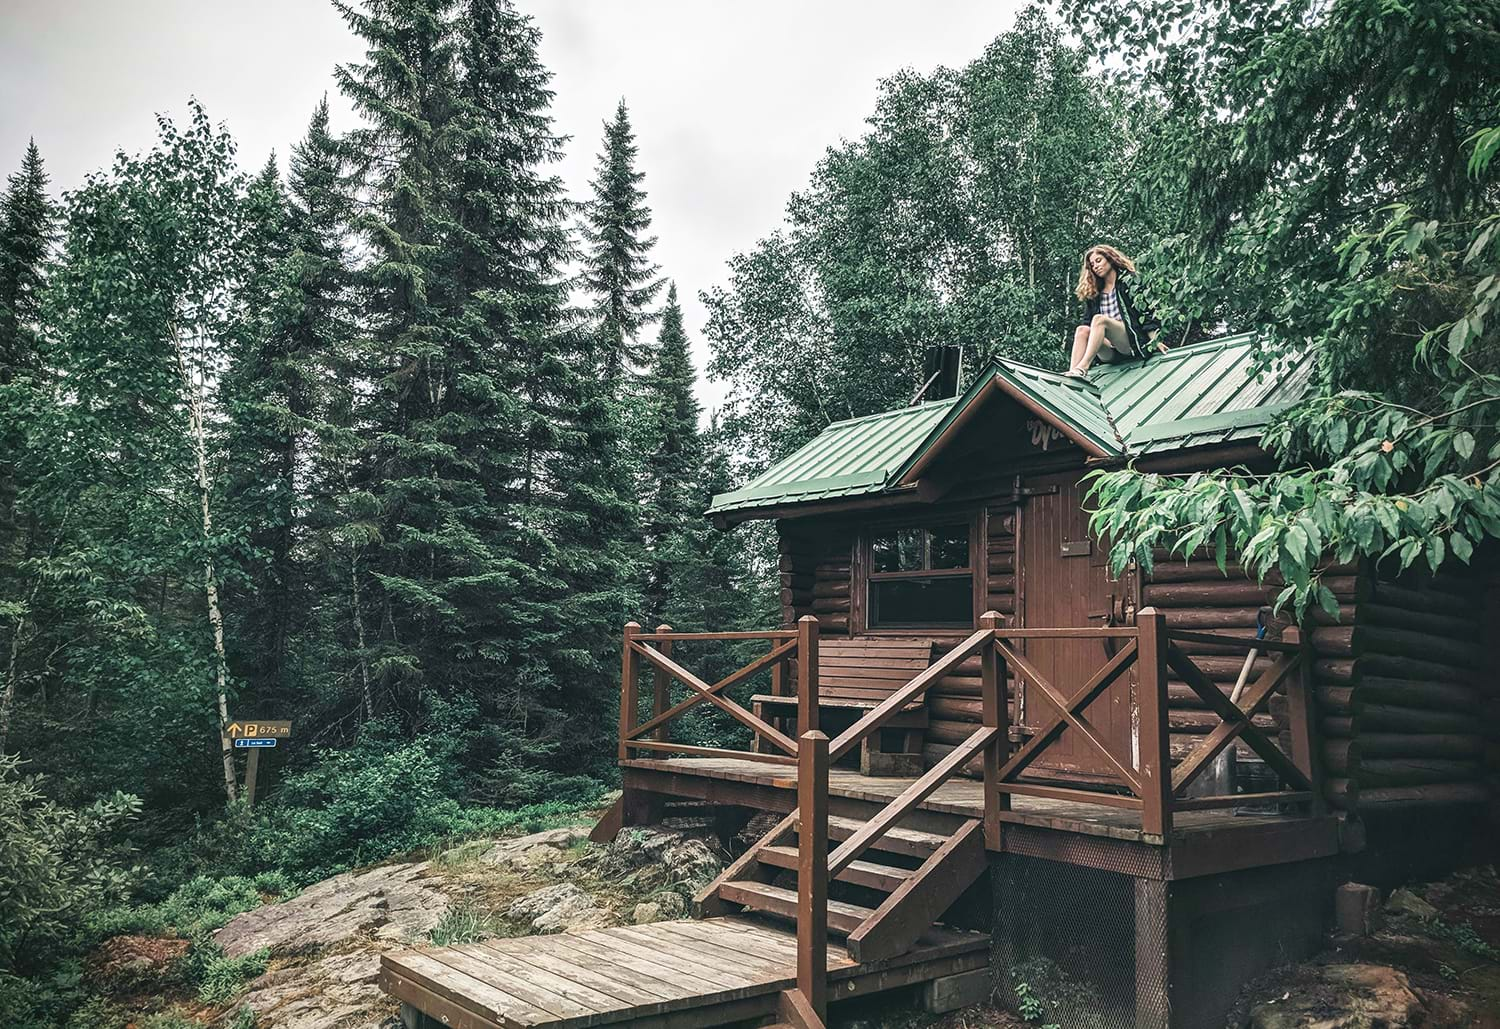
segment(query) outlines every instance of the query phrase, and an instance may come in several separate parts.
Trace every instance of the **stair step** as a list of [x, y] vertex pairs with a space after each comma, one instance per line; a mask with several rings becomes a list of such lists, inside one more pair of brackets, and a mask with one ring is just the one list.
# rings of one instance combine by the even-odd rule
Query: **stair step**
[[[855, 860], [836, 876], [837, 880], [892, 893], [909, 879], [913, 873], [909, 870], [860, 860]], [[768, 846], [760, 849], [756, 855], [762, 863], [795, 871], [798, 867], [799, 855], [796, 847], [780, 846]]]
[[[798, 907], [798, 895], [796, 891], [756, 882], [733, 881], [720, 884], [719, 893], [724, 899], [795, 921]], [[829, 929], [842, 935], [848, 935], [861, 925], [874, 913], [873, 909], [844, 902], [829, 900], [827, 918]]]
[[[918, 830], [904, 828], [897, 826], [887, 830], [870, 848], [874, 850], [890, 852], [925, 859], [947, 842], [947, 837]], [[861, 820], [830, 816], [828, 820], [830, 839], [846, 840], [866, 824]]]

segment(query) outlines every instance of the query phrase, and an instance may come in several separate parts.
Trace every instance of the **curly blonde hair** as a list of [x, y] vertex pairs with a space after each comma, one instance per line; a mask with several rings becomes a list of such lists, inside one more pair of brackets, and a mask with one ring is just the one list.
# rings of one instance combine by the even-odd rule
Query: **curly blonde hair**
[[1088, 249], [1083, 255], [1076, 292], [1078, 299], [1084, 301], [1092, 300], [1098, 295], [1100, 283], [1089, 267], [1090, 258], [1096, 253], [1102, 254], [1114, 267], [1117, 272], [1135, 272], [1136, 268], [1133, 261], [1115, 247], [1105, 244], [1096, 244]]

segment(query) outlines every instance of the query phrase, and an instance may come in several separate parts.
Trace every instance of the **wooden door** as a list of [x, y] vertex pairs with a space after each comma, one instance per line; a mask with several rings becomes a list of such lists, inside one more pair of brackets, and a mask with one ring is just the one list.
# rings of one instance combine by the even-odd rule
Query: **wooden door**
[[[1082, 506], [1086, 489], [1078, 483], [1081, 471], [1027, 479], [1020, 537], [1022, 576], [1022, 625], [1029, 628], [1097, 627], [1119, 620], [1125, 583], [1110, 581], [1106, 549], [1088, 537], [1088, 515]], [[1028, 640], [1025, 645], [1027, 657], [1060, 694], [1071, 696], [1114, 654], [1114, 643], [1100, 639], [1077, 640]], [[1123, 764], [1133, 765], [1131, 685], [1124, 677], [1087, 707], [1084, 713]], [[1066, 729], [1032, 767], [1087, 780], [1099, 776], [1113, 780], [1105, 760], [1072, 729]], [[1035, 731], [1050, 721], [1057, 711], [1040, 691], [1030, 682], [1024, 684], [1020, 724]]]

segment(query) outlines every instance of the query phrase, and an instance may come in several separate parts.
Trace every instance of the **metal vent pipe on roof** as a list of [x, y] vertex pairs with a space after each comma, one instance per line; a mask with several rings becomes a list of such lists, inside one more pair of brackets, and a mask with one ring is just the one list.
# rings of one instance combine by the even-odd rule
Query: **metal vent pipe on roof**
[[919, 402], [951, 398], [957, 395], [961, 377], [962, 347], [949, 345], [933, 345], [926, 348], [922, 375], [922, 384], [912, 398], [911, 406]]

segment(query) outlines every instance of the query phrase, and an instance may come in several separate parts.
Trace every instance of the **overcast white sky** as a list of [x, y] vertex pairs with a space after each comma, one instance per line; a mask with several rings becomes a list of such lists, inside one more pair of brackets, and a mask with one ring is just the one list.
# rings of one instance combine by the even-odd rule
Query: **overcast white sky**
[[[907, 66], [921, 70], [965, 64], [1013, 21], [1020, 0], [517, 0], [543, 28], [542, 59], [554, 74], [556, 126], [572, 139], [560, 171], [575, 198], [585, 196], [605, 120], [623, 95], [631, 109], [657, 236], [656, 260], [678, 284], [701, 373], [706, 357], [698, 292], [725, 279], [727, 259], [777, 227], [789, 192], [801, 187], [826, 147], [858, 133], [875, 100], [877, 80]], [[0, 0], [0, 174], [15, 170], [28, 137], [35, 136], [57, 191], [77, 186], [88, 171], [108, 166], [116, 149], [143, 150], [154, 140], [154, 112], [183, 115], [186, 98], [195, 94], [215, 121], [226, 123], [239, 145], [242, 165], [255, 170], [274, 149], [284, 161], [320, 95], [329, 92], [337, 130], [350, 126], [354, 116], [333, 87], [332, 66], [363, 54], [332, 5], [322, 0]], [[699, 389], [706, 404], [717, 402], [723, 387], [705, 383]]]

